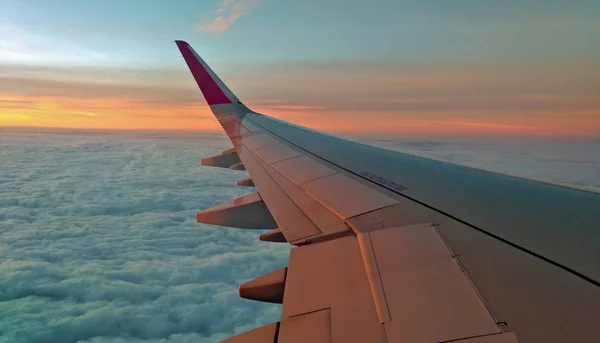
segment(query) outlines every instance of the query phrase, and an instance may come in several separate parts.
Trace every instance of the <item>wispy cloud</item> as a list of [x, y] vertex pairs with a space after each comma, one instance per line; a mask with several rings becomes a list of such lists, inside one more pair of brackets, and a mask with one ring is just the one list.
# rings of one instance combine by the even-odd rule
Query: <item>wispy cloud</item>
[[249, 0], [223, 0], [219, 5], [219, 7], [216, 11], [217, 17], [209, 23], [205, 24], [200, 24], [198, 28], [201, 32], [209, 32], [214, 33], [226, 31], [234, 21], [238, 19], [247, 12], [248, 9], [254, 5], [257, 1]]
[[[457, 66], [433, 64], [416, 66], [399, 62], [382, 65], [366, 62], [329, 62], [299, 64], [292, 62], [264, 65], [254, 63], [236, 64], [227, 68], [234, 81], [232, 89], [254, 110], [302, 125], [326, 131], [412, 132], [517, 133], [556, 135], [600, 136], [600, 102], [595, 91], [598, 80], [595, 65], [580, 64], [570, 67], [562, 64]], [[167, 69], [25, 66], [0, 62], [0, 125], [33, 125], [40, 126], [126, 128], [195, 128], [207, 130], [221, 130], [185, 67], [178, 70]], [[367, 115], [370, 125], [363, 125]]]

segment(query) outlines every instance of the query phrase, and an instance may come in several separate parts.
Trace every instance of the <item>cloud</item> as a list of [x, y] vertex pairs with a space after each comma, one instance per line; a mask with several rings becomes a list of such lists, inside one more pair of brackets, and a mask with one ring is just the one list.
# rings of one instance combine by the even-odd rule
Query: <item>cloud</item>
[[255, 1], [223, 0], [216, 11], [217, 17], [209, 23], [199, 25], [198, 30], [202, 32], [209, 32], [214, 33], [226, 31], [234, 21], [235, 21], [245, 14], [249, 8], [255, 4]]
[[310, 111], [323, 110], [327, 110], [327, 107], [315, 105], [287, 105], [284, 104], [280, 105], [272, 105], [269, 107], [275, 110], [292, 111]]
[[[266, 65], [248, 62], [227, 65], [222, 75], [240, 99], [254, 110], [322, 130], [363, 130], [362, 119], [369, 112], [372, 131], [441, 130], [451, 131], [457, 128], [471, 132], [481, 129], [500, 132], [519, 130], [549, 134], [598, 136], [600, 132], [600, 100], [595, 92], [599, 74], [597, 66], [583, 63], [576, 65], [564, 64], [472, 65], [399, 62], [331, 61], [293, 62], [289, 61]], [[0, 64], [0, 122], [6, 125], [27, 125], [35, 119], [40, 126], [153, 128], [167, 127], [172, 128], [220, 129], [186, 68], [170, 69], [66, 67], [32, 67]]]
[[218, 153], [230, 146], [222, 134], [146, 132], [103, 132], [84, 130], [71, 131], [0, 128], [0, 157], [4, 162], [0, 180], [3, 190], [0, 198], [0, 342], [28, 343], [57, 342], [73, 343], [126, 342], [215, 342], [241, 331], [279, 320], [280, 307], [239, 298], [236, 287], [241, 283], [286, 265], [289, 246], [262, 242], [256, 238], [259, 232], [203, 225], [195, 222], [193, 213], [252, 191], [235, 186], [236, 180], [246, 177], [246, 173], [202, 167], [197, 163], [201, 157]]
[[[247, 173], [199, 166], [197, 160], [230, 147], [223, 134], [76, 130], [0, 128], [0, 159], [4, 162], [0, 180], [0, 326], [0, 342], [23, 343], [134, 343], [216, 342], [236, 333], [279, 320], [280, 306], [245, 300], [238, 297], [236, 287], [243, 282], [287, 264], [289, 246], [257, 241], [257, 232], [204, 225], [194, 222], [194, 212], [250, 192], [234, 184]], [[540, 140], [484, 137], [396, 136], [389, 137], [366, 137], [366, 142], [447, 161], [529, 177], [600, 189], [600, 142], [591, 140]]]

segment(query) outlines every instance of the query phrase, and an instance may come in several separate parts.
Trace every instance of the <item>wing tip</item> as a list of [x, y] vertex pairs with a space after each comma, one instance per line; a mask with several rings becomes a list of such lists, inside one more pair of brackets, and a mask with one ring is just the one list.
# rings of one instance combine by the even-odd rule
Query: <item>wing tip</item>
[[210, 69], [190, 45], [190, 44], [182, 40], [174, 40], [177, 46], [190, 70], [198, 86], [202, 92], [209, 106], [220, 104], [230, 104], [235, 102], [231, 99], [236, 97], [231, 94], [229, 97], [226, 92], [231, 93], [223, 83], [217, 83], [218, 77], [209, 71]]

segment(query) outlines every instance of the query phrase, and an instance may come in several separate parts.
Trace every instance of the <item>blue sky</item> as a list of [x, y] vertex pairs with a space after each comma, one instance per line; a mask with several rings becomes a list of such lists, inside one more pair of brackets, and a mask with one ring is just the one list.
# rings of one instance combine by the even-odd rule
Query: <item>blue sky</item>
[[[398, 1], [394, 0], [368, 1], [293, 1], [257, 0], [233, 1], [167, 1], [119, 0], [87, 1], [1, 0], [0, 23], [13, 26], [15, 40], [24, 37], [27, 42], [40, 48], [38, 56], [40, 60], [49, 52], [69, 60], [69, 52], [89, 53], [88, 60], [80, 63], [118, 66], [141, 63], [173, 65], [172, 56], [176, 53], [170, 44], [175, 39], [187, 40], [211, 58], [231, 61], [248, 60], [279, 60], [332, 59], [387, 60], [391, 59], [444, 61], [451, 60], [595, 60], [600, 58], [597, 18], [600, 13], [600, 3], [596, 1], [503, 1], [499, 2], [462, 0], [454, 1]], [[228, 28], [220, 32], [204, 32], [199, 28], [210, 25], [218, 15], [225, 18], [239, 12], [239, 18], [232, 19]]]

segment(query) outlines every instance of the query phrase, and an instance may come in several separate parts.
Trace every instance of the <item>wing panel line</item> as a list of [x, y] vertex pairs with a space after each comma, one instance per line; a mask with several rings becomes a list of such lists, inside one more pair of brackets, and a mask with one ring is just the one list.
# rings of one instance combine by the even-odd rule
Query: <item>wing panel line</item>
[[383, 324], [392, 320], [385, 291], [382, 282], [379, 268], [369, 232], [357, 235], [359, 247], [360, 249], [371, 290], [380, 323]]
[[537, 258], [580, 278], [600, 288], [600, 281], [594, 279], [569, 267], [533, 251], [502, 237], [470, 223], [434, 207], [405, 194], [376, 181], [368, 179], [358, 173], [357, 173], [331, 161], [329, 161], [297, 145], [254, 121], [249, 116], [245, 119], [263, 128], [267, 132], [313, 156], [319, 159], [337, 167], [367, 182], [375, 184], [402, 197], [406, 198], [463, 224], [481, 233], [497, 240], [525, 253]]

